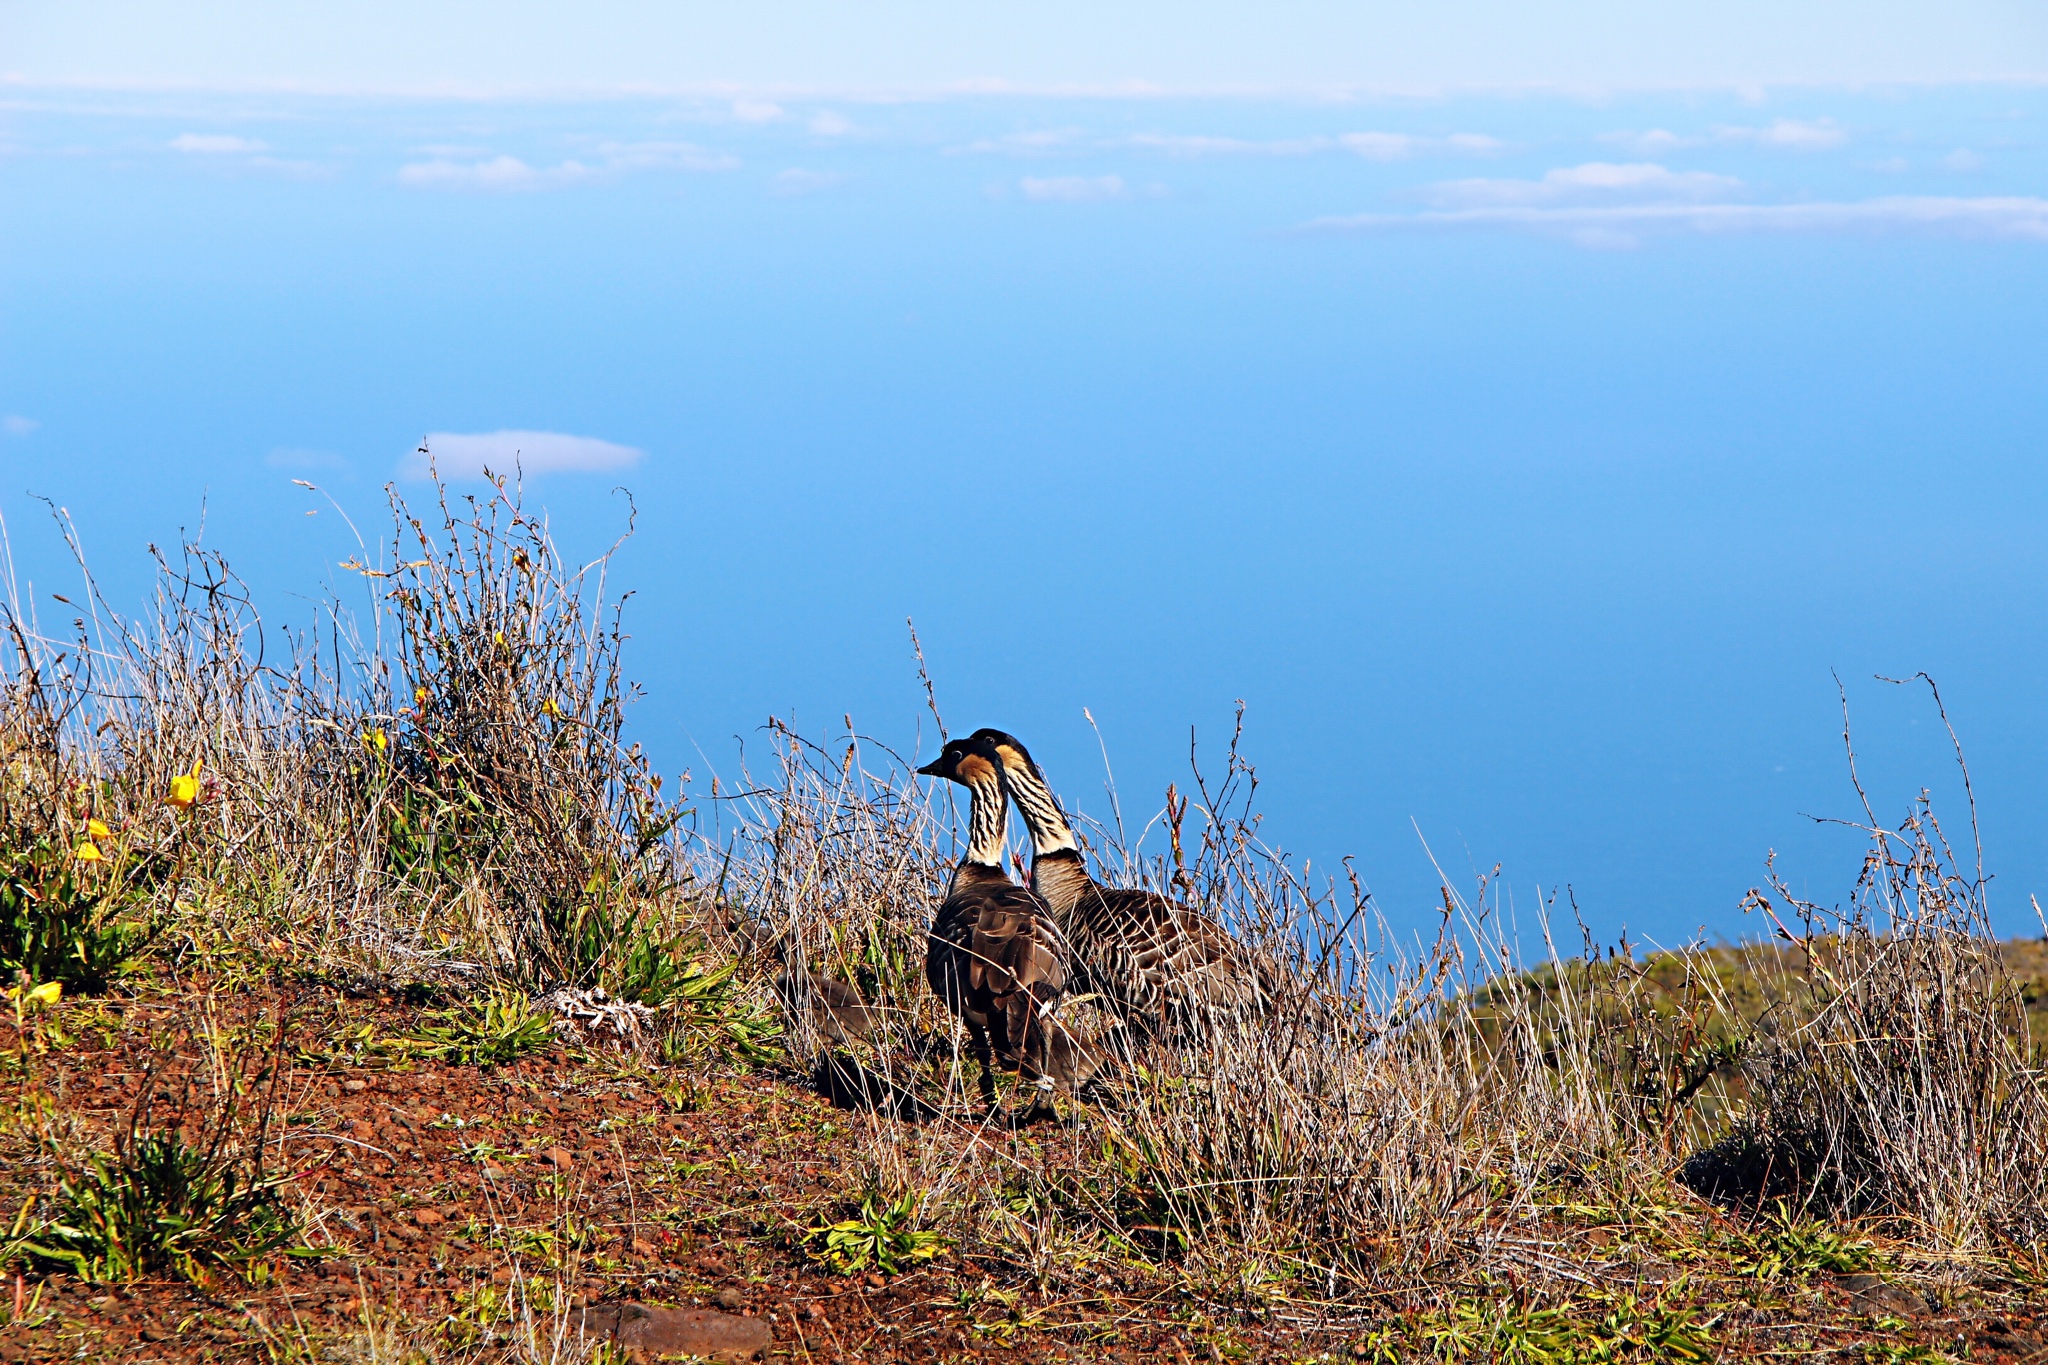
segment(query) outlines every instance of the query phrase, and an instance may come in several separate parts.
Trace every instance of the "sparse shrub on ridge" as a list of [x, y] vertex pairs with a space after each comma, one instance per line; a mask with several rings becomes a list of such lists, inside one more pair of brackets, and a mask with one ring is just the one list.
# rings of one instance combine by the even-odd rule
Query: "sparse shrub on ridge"
[[[1053, 1286], [1120, 1259], [1174, 1274], [1200, 1304], [1411, 1312], [1415, 1350], [1477, 1336], [1487, 1350], [1700, 1351], [1708, 1331], [1676, 1305], [1596, 1297], [1529, 1244], [1534, 1234], [1605, 1219], [1686, 1258], [1679, 1227], [1724, 1217], [1672, 1183], [1676, 1170], [1746, 1227], [1877, 1220], [1902, 1246], [2041, 1255], [2045, 1113], [2022, 994], [1991, 938], [1981, 876], [1962, 874], [1925, 806], [1897, 830], [1869, 822], [1874, 851], [1850, 911], [1837, 917], [1773, 887], [1754, 903], [1786, 936], [1762, 946], [1522, 955], [1493, 877], [1445, 889], [1434, 940], [1405, 948], [1358, 880], [1322, 881], [1267, 843], [1236, 736], [1168, 796], [1149, 845], [1116, 822], [1083, 830], [1104, 879], [1198, 902], [1269, 967], [1279, 1005], [1267, 1022], [1218, 1022], [1198, 1046], [1122, 1046], [1099, 1002], [1070, 1002], [1067, 1021], [1124, 1051], [1073, 1126], [963, 1148], [960, 1126], [899, 1117], [965, 1114], [968, 1089], [956, 1026], [923, 984], [924, 929], [956, 855], [950, 793], [916, 781], [914, 759], [854, 733], [824, 741], [771, 721], [765, 754], [695, 814], [626, 738], [623, 597], [608, 596], [608, 555], [576, 568], [506, 482], [423, 515], [392, 495], [393, 540], [346, 565], [345, 593], [299, 636], [265, 627], [222, 560], [195, 548], [161, 559], [153, 611], [128, 620], [100, 600], [76, 642], [47, 639], [15, 607], [0, 607], [0, 829], [46, 840], [14, 900], [0, 899], [0, 943], [31, 976], [70, 951], [86, 975], [111, 980], [141, 941], [89, 935], [159, 929], [151, 952], [229, 971], [282, 964], [335, 979], [437, 983], [459, 999], [412, 1036], [355, 1039], [359, 1051], [494, 1064], [547, 1040], [531, 1000], [548, 987], [600, 988], [666, 1016], [656, 1063], [719, 1053], [862, 1077], [860, 1093], [893, 1101], [847, 1120], [870, 1206], [809, 1231], [818, 1254], [912, 1262], [940, 1243]], [[816, 1010], [780, 1010], [768, 982], [801, 969], [854, 986], [867, 1009], [859, 1036], [822, 1037]], [[89, 864], [69, 841], [98, 819], [147, 876]], [[125, 1199], [121, 1165], [75, 1170], [74, 1200]], [[101, 895], [70, 931], [53, 884]], [[1834, 1269], [1825, 1228], [1785, 1254]], [[1475, 1287], [1501, 1284], [1516, 1295], [1482, 1311]]]

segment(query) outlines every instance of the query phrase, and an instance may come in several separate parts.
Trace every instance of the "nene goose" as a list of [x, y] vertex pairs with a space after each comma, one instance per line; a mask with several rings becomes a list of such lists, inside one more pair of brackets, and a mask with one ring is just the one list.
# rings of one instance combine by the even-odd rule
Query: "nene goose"
[[1055, 1011], [1069, 979], [1071, 954], [1041, 896], [1011, 881], [1002, 864], [1007, 813], [998, 760], [989, 746], [954, 740], [919, 773], [959, 782], [970, 789], [969, 843], [928, 934], [927, 980], [946, 1005], [968, 1027], [972, 1053], [981, 1066], [981, 1098], [993, 1108], [996, 1102], [992, 1058], [1040, 1083], [1033, 1110], [1052, 1087], [1079, 1088], [1100, 1067], [1100, 1057], [1059, 1022]]
[[1003, 732], [985, 729], [970, 737], [996, 753], [1005, 791], [1024, 819], [1035, 845], [1030, 884], [1044, 899], [1074, 952], [1088, 989], [1099, 994], [1142, 1034], [1181, 1032], [1222, 1016], [1262, 1009], [1271, 985], [1243, 948], [1217, 921], [1197, 910], [1148, 891], [1103, 886], [1090, 877], [1071, 826], [1038, 766], [1020, 741]]

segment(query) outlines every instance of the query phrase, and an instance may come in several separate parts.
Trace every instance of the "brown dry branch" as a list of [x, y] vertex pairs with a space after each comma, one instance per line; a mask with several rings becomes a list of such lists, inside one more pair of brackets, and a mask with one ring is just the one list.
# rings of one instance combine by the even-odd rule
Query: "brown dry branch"
[[[782, 1010], [788, 1061], [850, 1107], [869, 1204], [944, 1238], [956, 1255], [1052, 1289], [1086, 1285], [1107, 1264], [1171, 1275], [1202, 1312], [1250, 1311], [1337, 1322], [1394, 1309], [1437, 1314], [1506, 1294], [1531, 1313], [1599, 1287], [1589, 1262], [1553, 1244], [1586, 1218], [1718, 1236], [1725, 1217], [1673, 1177], [1751, 1221], [1786, 1206], [1841, 1220], [1875, 1219], [1915, 1255], [2041, 1257], [2048, 1116], [2020, 995], [1993, 939], [1981, 872], [1961, 872], [1925, 798], [1898, 828], [1862, 821], [1872, 849], [1847, 911], [1800, 902], [1778, 879], [1750, 902], [1791, 940], [1746, 947], [1558, 951], [1548, 930], [1568, 917], [1548, 901], [1532, 959], [1497, 874], [1464, 893], [1446, 883], [1438, 933], [1405, 946], [1348, 864], [1332, 876], [1290, 859], [1265, 839], [1240, 724], [1215, 762], [1196, 751], [1159, 812], [1127, 839], [1123, 811], [1080, 832], [1103, 879], [1180, 898], [1226, 925], [1263, 982], [1268, 1008], [1182, 1039], [1132, 1043], [1093, 1002], [1069, 1003], [1062, 1018], [1118, 1050], [1116, 1066], [1061, 1125], [1017, 1132], [979, 1112], [958, 1027], [924, 985], [925, 930], [958, 852], [952, 788], [918, 781], [913, 760], [853, 731], [822, 741], [779, 723], [700, 823], [628, 739], [623, 596], [608, 591], [609, 555], [572, 563], [506, 480], [471, 498], [439, 493], [424, 513], [393, 492], [389, 544], [346, 565], [367, 605], [331, 601], [302, 633], [266, 626], [221, 558], [194, 545], [161, 557], [150, 611], [126, 618], [90, 587], [70, 635], [47, 634], [12, 586], [0, 619], [0, 857], [102, 821], [119, 856], [151, 868], [126, 911], [171, 926], [154, 951], [168, 964], [400, 982], [593, 989], [700, 1020], [728, 1047], [763, 1060], [769, 1048], [746, 1010]], [[1629, 1269], [1645, 1295], [1680, 1282], [1690, 1253], [1666, 1232], [1646, 1233]]]

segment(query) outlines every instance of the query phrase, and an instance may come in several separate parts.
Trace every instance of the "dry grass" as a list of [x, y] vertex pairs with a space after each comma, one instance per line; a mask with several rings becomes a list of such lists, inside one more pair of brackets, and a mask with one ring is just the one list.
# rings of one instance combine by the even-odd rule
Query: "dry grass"
[[[690, 813], [627, 740], [621, 599], [607, 595], [606, 564], [570, 565], [511, 488], [418, 512], [393, 496], [391, 542], [357, 563], [365, 604], [331, 603], [303, 634], [267, 629], [220, 558], [194, 548], [160, 562], [153, 612], [130, 620], [94, 593], [71, 637], [50, 636], [13, 594], [0, 621], [0, 858], [18, 868], [105, 825], [105, 861], [61, 870], [107, 892], [94, 915], [154, 932], [154, 969], [310, 973], [455, 988], [600, 986], [767, 1056], [774, 981], [799, 967], [852, 984], [875, 1009], [871, 1037], [834, 1043], [801, 1008], [785, 1019], [790, 1064], [852, 1079], [871, 1105], [856, 1121], [874, 1208], [1040, 1285], [1088, 1286], [1107, 1264], [1169, 1272], [1200, 1313], [1278, 1314], [1326, 1324], [1406, 1318], [1411, 1347], [1564, 1329], [1542, 1314], [1590, 1305], [1623, 1356], [1640, 1330], [1682, 1355], [1695, 1327], [1666, 1302], [1725, 1229], [1833, 1220], [1961, 1275], [2043, 1265], [2042, 1177], [2048, 1120], [2021, 983], [1990, 933], [1981, 874], [1960, 869], [1925, 801], [1895, 830], [1868, 819], [1871, 853], [1847, 910], [1828, 912], [1774, 885], [1752, 897], [1782, 941], [1747, 949], [1697, 947], [1639, 962], [1627, 950], [1524, 958], [1505, 927], [1495, 885], [1445, 889], [1441, 931], [1424, 951], [1405, 955], [1358, 882], [1317, 883], [1261, 837], [1254, 772], [1232, 743], [1132, 841], [1117, 822], [1088, 832], [1104, 877], [1193, 900], [1271, 967], [1280, 1007], [1262, 1022], [1222, 1021], [1197, 1043], [1129, 1054], [1071, 1125], [1020, 1136], [966, 1119], [972, 1091], [954, 1025], [923, 985], [924, 929], [957, 851], [951, 796], [915, 779], [912, 759], [853, 733], [825, 743], [773, 725], [755, 769]], [[1634, 1230], [1632, 1307], [1619, 1307], [1600, 1266], [1558, 1239], [1588, 1221]], [[196, 764], [201, 786], [189, 807], [164, 800]], [[1523, 1317], [1472, 1317], [1474, 1303], [1513, 1300]], [[363, 1359], [405, 1356], [371, 1326]], [[1104, 1020], [1084, 1003], [1069, 1022], [1100, 1033]], [[1731, 1225], [1685, 1185], [1735, 1210]]]

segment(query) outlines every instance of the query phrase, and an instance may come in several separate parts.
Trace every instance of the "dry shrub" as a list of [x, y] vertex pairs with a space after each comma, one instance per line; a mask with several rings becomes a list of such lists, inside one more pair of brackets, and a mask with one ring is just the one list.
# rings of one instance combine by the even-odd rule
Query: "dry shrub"
[[1837, 1218], [1876, 1216], [1907, 1239], [1940, 1252], [1969, 1253], [2019, 1246], [2037, 1258], [2048, 1223], [2048, 1094], [2035, 1067], [2026, 1003], [1992, 930], [1982, 866], [1964, 873], [1924, 791], [1912, 812], [1895, 830], [1863, 823], [1870, 846], [1848, 908], [1831, 910], [1797, 897], [1777, 874], [1748, 900], [1792, 947], [1752, 954], [1756, 976], [1775, 979], [1780, 1003], [1762, 1018], [1745, 1067], [1750, 1106], [1728, 1137], [1695, 1160], [1687, 1174], [1704, 1189], [1740, 1199], [1792, 1198]]
[[[920, 983], [924, 928], [958, 851], [949, 787], [919, 787], [910, 760], [857, 737], [817, 744], [777, 727], [770, 771], [730, 803], [717, 842], [724, 884], [782, 963], [850, 982], [878, 1007], [875, 1034], [861, 1043], [821, 1036], [814, 1013], [792, 1013], [799, 1051], [879, 1078], [860, 1129], [871, 1182], [883, 1193], [918, 1192], [926, 1219], [980, 1254], [1008, 1258], [1042, 1278], [1073, 1277], [1099, 1256], [1134, 1253], [1178, 1264], [1197, 1281], [1243, 1289], [1278, 1280], [1306, 1282], [1328, 1299], [1437, 1297], [1500, 1281], [1564, 1293], [1575, 1281], [1545, 1222], [1566, 1208], [1671, 1206], [1675, 1168], [1755, 1216], [1781, 1216], [1775, 1198], [1844, 1220], [1889, 1213], [1905, 1242], [1932, 1250], [2034, 1238], [2044, 1120], [2017, 991], [2002, 967], [1977, 882], [1957, 878], [1928, 810], [1879, 837], [1851, 915], [1831, 920], [1809, 905], [1799, 946], [1695, 947], [1639, 959], [1629, 945], [1565, 957], [1549, 944], [1550, 906], [1538, 907], [1546, 960], [1520, 957], [1497, 880], [1465, 898], [1448, 886], [1437, 938], [1406, 955], [1357, 881], [1318, 884], [1259, 837], [1254, 776], [1231, 742], [1218, 786], [1196, 771], [1187, 799], [1172, 790], [1155, 824], [1167, 851], [1149, 858], [1111, 827], [1088, 830], [1096, 862], [1119, 881], [1189, 898], [1222, 919], [1269, 969], [1279, 1003], [1263, 1020], [1219, 1020], [1199, 1044], [1128, 1055], [1078, 1128], [1019, 1144], [1000, 1132], [903, 1123], [905, 1091], [930, 1109], [972, 1118], [955, 1029]], [[1744, 1151], [1777, 1153], [1769, 1188], [1696, 1179]]]
[[[94, 815], [142, 850], [197, 845], [148, 895], [182, 929], [174, 950], [203, 957], [233, 940], [330, 971], [448, 980], [478, 973], [677, 999], [709, 981], [761, 1000], [767, 975], [783, 978], [792, 1056], [861, 1114], [854, 1120], [871, 1206], [1046, 1281], [1074, 1278], [1105, 1257], [1149, 1257], [1225, 1298], [1292, 1281], [1291, 1298], [1440, 1304], [1506, 1281], [1540, 1298], [1577, 1281], [1544, 1222], [1566, 1209], [1672, 1203], [1671, 1171], [1703, 1147], [1695, 1182], [1740, 1204], [1782, 1194], [1839, 1217], [1887, 1216], [1915, 1243], [1944, 1250], [2038, 1242], [2045, 1112], [2016, 996], [1991, 938], [1981, 876], [1962, 877], [1925, 805], [1897, 831], [1878, 828], [1853, 907], [1838, 917], [1775, 890], [1757, 901], [1795, 941], [1791, 948], [1691, 949], [1638, 961], [1630, 950], [1522, 956], [1497, 877], [1463, 897], [1448, 885], [1435, 938], [1404, 948], [1356, 878], [1316, 879], [1262, 838], [1254, 773], [1231, 738], [1218, 777], [1200, 767], [1133, 840], [1118, 817], [1083, 831], [1105, 878], [1191, 900], [1229, 927], [1272, 984], [1273, 1009], [1260, 1019], [1219, 1019], [1195, 1039], [1129, 1049], [1075, 1125], [1019, 1136], [977, 1118], [957, 1027], [922, 982], [926, 928], [958, 851], [952, 787], [918, 782], [914, 760], [854, 734], [823, 744], [771, 723], [766, 757], [689, 822], [627, 738], [621, 599], [607, 598], [606, 555], [581, 568], [564, 560], [516, 492], [502, 484], [419, 517], [394, 495], [389, 558], [353, 565], [370, 600], [359, 613], [332, 602], [302, 635], [266, 629], [219, 557], [194, 549], [161, 561], [153, 613], [127, 621], [94, 594], [73, 640], [53, 640], [10, 598], [0, 679], [0, 831], [43, 832]], [[866, 1005], [854, 1023], [819, 1008], [819, 978], [849, 985]], [[197, 763], [208, 782], [188, 813], [164, 807], [165, 788]], [[1109, 1021], [1082, 1003], [1067, 1022], [1101, 1034]]]
[[[79, 556], [86, 600], [68, 641], [45, 634], [10, 582], [0, 624], [11, 649], [0, 661], [0, 827], [15, 844], [97, 817], [142, 851], [166, 848], [181, 830], [204, 836], [175, 876], [156, 888], [152, 914], [188, 905], [202, 912], [181, 941], [202, 955], [252, 928], [337, 972], [456, 980], [484, 969], [530, 986], [676, 974], [677, 945], [653, 912], [688, 874], [670, 835], [679, 817], [639, 749], [621, 740], [630, 689], [620, 673], [622, 599], [605, 598], [609, 553], [582, 567], [568, 564], [514, 489], [498, 479], [487, 494], [455, 499], [440, 487], [434, 517], [422, 519], [393, 491], [389, 559], [364, 554], [343, 566], [366, 591], [361, 611], [331, 599], [303, 632], [266, 625], [221, 556], [189, 544], [176, 559], [159, 554], [152, 610], [126, 617], [105, 600]], [[199, 773], [198, 799], [182, 813], [164, 804], [175, 775]]]
[[[823, 1037], [814, 1013], [793, 1011], [795, 1050], [869, 1079], [872, 1110], [860, 1122], [870, 1181], [884, 1194], [917, 1191], [931, 1220], [985, 1254], [1015, 1257], [1044, 1278], [1070, 1274], [1102, 1254], [1135, 1253], [1177, 1261], [1201, 1276], [1238, 1284], [1307, 1274], [1328, 1293], [1410, 1283], [1449, 1260], [1509, 1256], [1503, 1237], [1558, 1173], [1605, 1169], [1642, 1144], [1602, 1051], [1613, 1039], [1587, 1026], [1557, 1034], [1555, 998], [1519, 981], [1489, 885], [1472, 906], [1448, 891], [1444, 934], [1415, 963], [1396, 962], [1379, 949], [1392, 938], [1358, 883], [1321, 887], [1258, 838], [1254, 774], [1231, 743], [1220, 784], [1196, 771], [1188, 798], [1173, 792], [1158, 824], [1169, 850], [1152, 859], [1101, 826], [1089, 831], [1099, 861], [1125, 882], [1190, 897], [1231, 926], [1250, 956], [1263, 960], [1278, 998], [1267, 1017], [1216, 1021], [1200, 1042], [1127, 1054], [1082, 1125], [1020, 1147], [999, 1130], [903, 1123], [907, 1109], [975, 1118], [955, 1027], [922, 984], [925, 929], [958, 853], [946, 784], [920, 787], [911, 761], [859, 737], [817, 744], [776, 727], [771, 770], [728, 805], [722, 885], [780, 964], [853, 984], [876, 1008], [873, 1036], [855, 1043]], [[1104, 1030], [1104, 1017], [1085, 1004], [1069, 1017], [1083, 1032]], [[1464, 1003], [1492, 982], [1484, 1024]]]
[[500, 952], [530, 983], [615, 984], [648, 901], [672, 891], [678, 872], [664, 838], [679, 817], [660, 800], [660, 783], [638, 746], [623, 742], [626, 706], [634, 692], [621, 673], [623, 598], [605, 600], [609, 553], [578, 569], [563, 561], [542, 519], [529, 514], [500, 485], [493, 496], [451, 510], [444, 488], [432, 531], [394, 495], [389, 599], [398, 631], [394, 662], [380, 655], [368, 691], [391, 709], [370, 745], [388, 856], [410, 882], [479, 889], [510, 932]]

